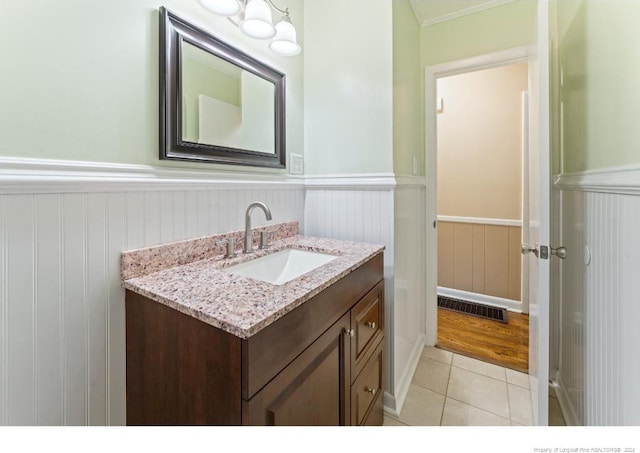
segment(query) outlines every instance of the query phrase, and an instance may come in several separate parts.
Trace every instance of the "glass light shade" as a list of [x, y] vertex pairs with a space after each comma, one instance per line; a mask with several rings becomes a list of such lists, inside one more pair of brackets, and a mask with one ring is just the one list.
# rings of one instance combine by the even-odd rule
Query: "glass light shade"
[[239, 13], [241, 9], [241, 7], [238, 0], [199, 0], [200, 4], [206, 9], [216, 14], [224, 16], [233, 16]]
[[301, 47], [297, 42], [297, 38], [296, 31], [288, 16], [285, 15], [281, 21], [275, 26], [276, 31], [276, 35], [269, 46], [272, 51], [281, 55], [288, 56], [294, 56], [301, 52]]
[[250, 0], [246, 7], [244, 18], [239, 25], [242, 31], [249, 36], [259, 39], [267, 39], [272, 37], [276, 34], [276, 30], [272, 24], [272, 18], [271, 9], [267, 3], [263, 0]]

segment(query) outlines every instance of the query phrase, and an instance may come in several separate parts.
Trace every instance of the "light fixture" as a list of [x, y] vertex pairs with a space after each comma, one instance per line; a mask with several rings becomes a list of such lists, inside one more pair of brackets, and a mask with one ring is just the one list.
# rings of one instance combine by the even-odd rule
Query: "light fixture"
[[288, 10], [286, 10], [281, 21], [275, 26], [276, 31], [276, 35], [269, 46], [271, 50], [279, 54], [287, 56], [294, 56], [301, 52], [301, 47], [297, 42], [296, 31], [289, 17]]
[[[293, 56], [300, 53], [301, 47], [297, 41], [296, 31], [289, 16], [288, 8], [280, 9], [270, 0], [198, 0], [204, 8], [216, 14], [226, 16], [242, 30], [248, 36], [258, 39], [266, 39], [273, 38], [268, 47], [275, 53], [286, 56]], [[274, 26], [272, 20], [272, 9], [281, 14], [283, 18]]]
[[200, 4], [206, 9], [216, 14], [224, 16], [233, 16], [237, 14], [241, 11], [241, 6], [237, 0], [199, 0]]
[[272, 37], [277, 33], [272, 23], [272, 18], [271, 9], [265, 0], [249, 0], [244, 12], [244, 18], [239, 25], [241, 30], [248, 36], [258, 39], [267, 39]]

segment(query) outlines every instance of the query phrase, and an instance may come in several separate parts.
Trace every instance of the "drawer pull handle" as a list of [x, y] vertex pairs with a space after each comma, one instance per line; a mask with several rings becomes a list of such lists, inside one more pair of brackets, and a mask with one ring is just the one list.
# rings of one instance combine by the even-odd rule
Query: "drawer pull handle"
[[366, 392], [372, 395], [375, 395], [377, 391], [377, 389], [368, 387], [366, 387]]
[[353, 337], [355, 336], [355, 331], [352, 329], [346, 329], [345, 327], [344, 332], [344, 333], [346, 336]]
[[367, 321], [366, 326], [372, 329], [376, 329], [376, 323], [374, 322], [368, 322]]

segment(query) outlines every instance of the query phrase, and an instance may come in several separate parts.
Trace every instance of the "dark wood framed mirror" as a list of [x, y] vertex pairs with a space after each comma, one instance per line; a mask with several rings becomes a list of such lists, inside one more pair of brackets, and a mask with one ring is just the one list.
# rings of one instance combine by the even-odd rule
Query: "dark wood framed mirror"
[[285, 75], [226, 43], [162, 7], [160, 11], [160, 159], [170, 159], [235, 165], [286, 168], [285, 111]]

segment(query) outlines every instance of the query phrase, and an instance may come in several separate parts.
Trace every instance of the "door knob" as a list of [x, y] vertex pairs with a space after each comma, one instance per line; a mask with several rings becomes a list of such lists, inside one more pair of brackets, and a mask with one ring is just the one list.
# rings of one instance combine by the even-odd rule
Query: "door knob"
[[567, 251], [565, 247], [561, 247], [555, 248], [544, 246], [532, 246], [523, 243], [521, 246], [521, 253], [524, 255], [532, 252], [537, 257], [543, 259], [549, 259], [549, 254], [558, 256], [561, 259], [565, 259], [567, 256]]
[[562, 247], [555, 248], [551, 247], [551, 254], [556, 256], [561, 259], [566, 259], [567, 255], [567, 250], [566, 248], [561, 246]]

